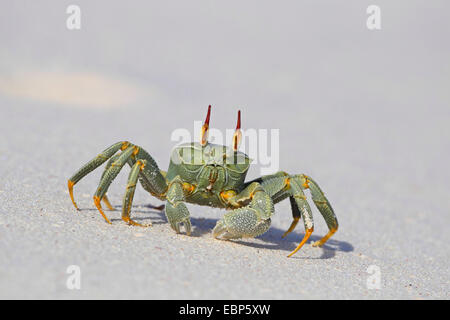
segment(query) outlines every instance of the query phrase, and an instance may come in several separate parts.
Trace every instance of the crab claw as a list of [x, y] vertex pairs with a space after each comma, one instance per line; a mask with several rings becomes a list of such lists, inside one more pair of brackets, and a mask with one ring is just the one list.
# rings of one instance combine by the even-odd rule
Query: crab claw
[[270, 219], [262, 219], [254, 208], [247, 207], [243, 207], [232, 210], [224, 215], [224, 217], [216, 223], [213, 233], [214, 238], [218, 238], [226, 240], [231, 239], [250, 238], [263, 234], [270, 227]]
[[240, 238], [241, 237], [234, 236], [229, 232], [228, 231], [224, 221], [223, 220], [219, 220], [213, 230], [213, 237], [217, 239], [224, 239], [224, 240], [236, 238]]
[[183, 224], [187, 235], [189, 236], [191, 233], [191, 223], [189, 218], [187, 218], [179, 222], [169, 221], [170, 224], [173, 230], [177, 233], [181, 233], [181, 231], [180, 229]]

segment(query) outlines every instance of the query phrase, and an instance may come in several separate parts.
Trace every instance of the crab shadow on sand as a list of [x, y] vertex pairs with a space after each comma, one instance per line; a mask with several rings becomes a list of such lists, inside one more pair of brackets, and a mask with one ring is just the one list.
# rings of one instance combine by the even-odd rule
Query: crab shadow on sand
[[[284, 230], [271, 226], [267, 232], [256, 238], [263, 241], [256, 243], [248, 240], [230, 240], [234, 243], [259, 249], [282, 250], [288, 253], [294, 250], [303, 237], [304, 233], [299, 233], [295, 231], [283, 238]], [[132, 208], [133, 216], [133, 220], [145, 223], [150, 221], [154, 225], [168, 223], [163, 210], [156, 210], [154, 205], [137, 205]], [[302, 259], [331, 259], [336, 255], [336, 251], [347, 252], [352, 252], [355, 248], [349, 243], [331, 238], [322, 248], [314, 248], [323, 252], [319, 257], [314, 257], [295, 255], [291, 258]], [[200, 237], [205, 234], [210, 233], [217, 223], [217, 219], [194, 217], [191, 216], [191, 221], [193, 228], [191, 236], [196, 237]], [[312, 235], [305, 246], [309, 245], [315, 241], [320, 240], [323, 235]], [[121, 218], [112, 218], [111, 221], [121, 221]], [[114, 206], [120, 213], [121, 206]], [[303, 224], [299, 223], [297, 229], [301, 228]]]

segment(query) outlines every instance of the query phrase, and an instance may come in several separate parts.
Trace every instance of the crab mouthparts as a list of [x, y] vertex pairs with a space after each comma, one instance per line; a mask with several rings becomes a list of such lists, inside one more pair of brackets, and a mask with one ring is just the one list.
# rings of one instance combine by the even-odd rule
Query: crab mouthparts
[[217, 179], [218, 175], [218, 174], [217, 170], [214, 170], [210, 172], [209, 179], [209, 184], [206, 188], [206, 190], [211, 191], [213, 186]]

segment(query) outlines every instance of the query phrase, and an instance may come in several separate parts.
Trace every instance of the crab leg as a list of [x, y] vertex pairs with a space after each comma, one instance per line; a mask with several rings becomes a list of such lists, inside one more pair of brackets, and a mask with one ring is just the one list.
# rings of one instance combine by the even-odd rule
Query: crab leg
[[[314, 223], [311, 209], [306, 199], [306, 197], [302, 189], [301, 182], [297, 175], [292, 177], [287, 178], [288, 188], [292, 196], [291, 205], [295, 202], [295, 206], [299, 211], [303, 217], [303, 219], [305, 230], [305, 234], [302, 240], [295, 250], [290, 253], [287, 257], [290, 257], [302, 248], [302, 247], [308, 240], [314, 230]], [[294, 221], [290, 228], [285, 234], [286, 235], [295, 228], [296, 223], [297, 224], [295, 216], [294, 217]]]
[[283, 237], [293, 231], [302, 215], [306, 231], [304, 238], [294, 251], [288, 255], [289, 257], [298, 251], [308, 240], [314, 229], [314, 223], [311, 209], [307, 201], [303, 190], [310, 189], [313, 201], [326, 222], [330, 231], [320, 240], [313, 243], [313, 246], [321, 246], [337, 231], [338, 223], [336, 216], [329, 202], [315, 181], [303, 174], [297, 175], [290, 175], [284, 172], [279, 172], [275, 174], [264, 176], [254, 180], [260, 182], [266, 192], [268, 192], [274, 202], [277, 203], [289, 197], [291, 205], [293, 217], [293, 221], [288, 229], [283, 235]]
[[131, 225], [145, 227], [149, 226], [152, 224], [144, 225], [136, 222], [131, 219], [130, 216], [131, 207], [139, 175], [139, 173], [143, 170], [146, 165], [147, 161], [145, 160], [137, 160], [133, 166], [128, 178], [128, 182], [125, 194], [123, 198], [122, 213], [122, 219], [126, 222]]
[[306, 231], [304, 237], [296, 249], [287, 256], [290, 257], [298, 251], [308, 240], [314, 229], [314, 223], [311, 209], [306, 199], [306, 197], [302, 189], [301, 181], [298, 176], [292, 176], [284, 172], [280, 172], [273, 175], [261, 177], [260, 179], [263, 187], [269, 194], [274, 199], [274, 203], [277, 203], [288, 197], [290, 198], [291, 207], [293, 216], [293, 221], [287, 231], [283, 235], [283, 237], [293, 231], [302, 215], [303, 217], [304, 226]]
[[78, 211], [78, 208], [75, 201], [74, 202], [73, 189], [74, 185], [89, 173], [98, 167], [111, 157], [120, 149], [125, 149], [130, 143], [125, 141], [123, 142], [118, 142], [114, 144], [106, 149], [96, 157], [90, 161], [86, 164], [73, 175], [68, 181], [68, 187], [70, 196], [73, 204]]
[[290, 181], [291, 179], [288, 173], [281, 171], [274, 174], [263, 176], [252, 181], [246, 184], [254, 182], [260, 182], [264, 189], [271, 197], [274, 203], [275, 204], [289, 197], [290, 202], [291, 206], [291, 210], [293, 215], [293, 220], [288, 230], [284, 233], [282, 237], [286, 237], [289, 233], [293, 231], [296, 226], [301, 218], [301, 213], [292, 193], [290, 189]]
[[190, 235], [191, 231], [191, 226], [189, 210], [187, 208], [184, 202], [185, 200], [185, 196], [183, 188], [183, 183], [181, 179], [177, 176], [170, 182], [167, 194], [166, 211], [165, 209], [166, 216], [172, 228], [178, 233], [180, 233], [180, 225], [183, 224], [187, 235]]
[[109, 210], [114, 211], [115, 211], [115, 209], [111, 204], [106, 194], [105, 194], [102, 199], [102, 200], [106, 206], [107, 206]]
[[[111, 166], [114, 161], [120, 156], [120, 154], [116, 154], [110, 158], [102, 174], [100, 181], [102, 180], [104, 176], [107, 171]], [[102, 200], [108, 208], [109, 210], [114, 211], [115, 209], [111, 204], [106, 194], [105, 192], [105, 194], [102, 199]]]
[[[126, 201], [124, 200], [127, 205], [123, 209], [123, 219], [127, 222], [134, 225], [141, 225], [129, 219], [129, 211], [134, 194], [136, 182], [139, 179], [145, 189], [153, 195], [164, 200], [167, 189], [167, 184], [164, 175], [159, 169], [153, 158], [143, 149], [128, 142], [118, 142], [105, 150], [95, 158], [90, 161], [74, 174], [68, 181], [69, 192], [74, 206], [78, 209], [73, 197], [73, 186], [86, 175], [109, 159], [101, 178], [96, 192], [94, 196], [94, 204], [107, 222], [111, 223], [104, 213], [100, 202], [103, 200], [110, 210], [114, 210], [107, 197], [106, 193], [110, 185], [127, 162], [132, 168], [129, 179], [130, 191], [126, 193], [125, 197]], [[119, 149], [123, 151], [119, 154], [115, 154]]]
[[308, 176], [302, 174], [302, 178], [304, 181], [303, 186], [310, 189], [313, 201], [326, 222], [329, 229], [329, 232], [321, 239], [312, 244], [314, 246], [321, 246], [337, 231], [338, 227], [338, 221], [333, 209], [332, 209], [331, 205], [320, 188], [317, 183]]
[[[165, 200], [165, 194], [167, 190], [167, 184], [165, 180], [165, 172], [160, 169], [158, 174], [158, 169], [154, 170], [153, 173], [148, 169], [149, 165], [147, 164], [144, 168], [139, 174], [138, 179], [141, 184], [145, 190], [161, 200]], [[146, 176], [155, 177], [155, 176], [159, 178], [154, 184], [160, 187], [152, 187], [152, 184]], [[152, 208], [160, 211], [164, 210], [165, 206], [164, 204], [157, 206], [150, 204], [148, 206]], [[131, 157], [128, 162], [131, 169], [137, 161]], [[141, 158], [148, 162], [150, 158], [151, 160], [150, 164], [154, 162], [153, 158], [150, 157], [146, 159], [145, 155], [140, 154]], [[155, 192], [155, 188], [160, 189], [158, 190], [165, 190], [161, 192]], [[141, 151], [145, 151], [142, 148]]]
[[254, 182], [260, 183], [266, 191], [271, 197], [274, 203], [277, 203], [285, 199], [290, 195], [286, 192], [287, 186], [286, 180], [289, 176], [289, 174], [285, 172], [281, 171], [274, 174], [266, 175], [253, 180], [246, 183], [245, 186], [247, 186]]
[[[146, 160], [146, 164], [143, 169], [139, 175], [139, 179], [144, 189], [153, 195], [161, 200], [165, 200], [165, 195], [168, 188], [166, 180], [164, 176], [155, 161], [148, 152], [141, 148], [140, 147], [134, 159]], [[135, 160], [131, 158], [129, 161], [130, 165], [134, 164]]]
[[[153, 159], [144, 149], [140, 148], [137, 155], [141, 158], [145, 159], [151, 164], [146, 167], [145, 175], [151, 178], [149, 179], [142, 175], [145, 174], [141, 173], [138, 177], [145, 190], [146, 190], [160, 199], [162, 194], [161, 190], [166, 190], [167, 188], [164, 177], [160, 170], [158, 168], [156, 163]], [[111, 157], [107, 163], [100, 179], [101, 181], [110, 167], [111, 167], [113, 162], [116, 161], [121, 154], [119, 153]], [[111, 204], [105, 192], [105, 194], [102, 199], [102, 200], [110, 210], [116, 210]], [[137, 161], [131, 157], [128, 160], [131, 169]], [[164, 205], [153, 207], [158, 210], [162, 210], [164, 207]], [[151, 170], [156, 171], [160, 171], [158, 174], [152, 174]]]
[[291, 206], [292, 216], [293, 214], [293, 220], [290, 226], [286, 232], [282, 235], [282, 238], [284, 238], [295, 229], [296, 226], [301, 218], [301, 213], [299, 209], [297, 203], [296, 205], [295, 199], [291, 196], [289, 198]]
[[151, 167], [142, 171], [143, 179], [143, 186], [148, 189], [149, 192], [160, 197], [167, 188], [165, 181], [165, 179], [160, 172], [154, 160], [150, 156], [149, 154], [139, 147], [130, 145], [127, 149], [120, 154], [115, 161], [111, 162], [110, 167], [106, 169], [103, 174], [96, 192], [94, 196], [94, 204], [108, 223], [110, 222], [104, 213], [99, 200], [103, 198], [112, 182], [116, 177], [125, 164], [129, 162], [133, 157], [144, 156], [148, 167]]
[[94, 203], [97, 208], [107, 222], [110, 223], [109, 219], [106, 216], [103, 211], [100, 203], [100, 199], [102, 199], [113, 180], [114, 180], [124, 165], [132, 155], [136, 153], [137, 147], [128, 148], [119, 155], [119, 156], [104, 173], [96, 192], [93, 198], [94, 199]]

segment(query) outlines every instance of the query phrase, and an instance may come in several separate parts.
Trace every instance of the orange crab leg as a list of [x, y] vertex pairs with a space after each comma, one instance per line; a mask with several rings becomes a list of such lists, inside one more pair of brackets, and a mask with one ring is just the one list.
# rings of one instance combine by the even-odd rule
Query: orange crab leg
[[107, 223], [111, 224], [110, 220], [107, 218], [103, 211], [101, 206], [100, 199], [98, 196], [94, 196], [93, 199], [94, 199], [94, 203], [98, 210], [106, 221]]
[[330, 229], [328, 233], [322, 238], [314, 243], [313, 244], [314, 247], [319, 247], [323, 246], [333, 234], [337, 231], [337, 227]]
[[104, 203], [105, 203], [109, 210], [114, 211], [115, 209], [111, 204], [108, 198], [107, 199], [107, 195], [105, 194], [102, 199]]
[[89, 173], [98, 167], [115, 154], [119, 149], [123, 150], [126, 149], [130, 142], [125, 141], [121, 141], [114, 144], [106, 149], [101, 153], [82, 167], [82, 168], [77, 171], [73, 176], [69, 178], [68, 183], [69, 194], [73, 204], [77, 210], [79, 210], [77, 205], [74, 199], [73, 190], [74, 185]]
[[69, 194], [72, 202], [76, 209], [79, 210], [79, 209], [74, 199], [73, 190], [74, 185], [75, 183], [70, 180], [68, 180], [68, 184]]
[[310, 237], [311, 235], [314, 230], [314, 228], [310, 228], [312, 229], [307, 229], [303, 239], [301, 242], [294, 251], [293, 251], [286, 257], [290, 257], [302, 248], [302, 247], [307, 241]]
[[294, 230], [300, 219], [300, 217], [294, 217], [292, 222], [289, 228], [282, 236], [282, 238], [284, 238], [290, 233]]

